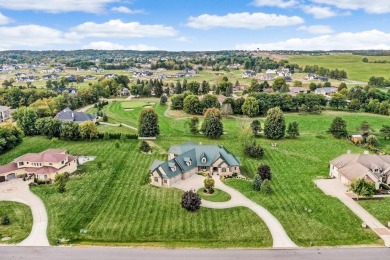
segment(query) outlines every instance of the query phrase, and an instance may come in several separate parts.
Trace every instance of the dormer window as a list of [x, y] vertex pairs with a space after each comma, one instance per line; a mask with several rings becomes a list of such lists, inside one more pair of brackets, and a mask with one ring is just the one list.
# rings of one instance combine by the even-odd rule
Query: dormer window
[[202, 163], [206, 163], [207, 161], [206, 157], [202, 157], [201, 161]]
[[192, 162], [192, 160], [190, 158], [186, 157], [184, 158], [184, 162], [185, 162], [187, 166], [191, 166]]
[[176, 169], [176, 164], [172, 162], [168, 163], [168, 165], [171, 171], [174, 172], [175, 172], [177, 168]]

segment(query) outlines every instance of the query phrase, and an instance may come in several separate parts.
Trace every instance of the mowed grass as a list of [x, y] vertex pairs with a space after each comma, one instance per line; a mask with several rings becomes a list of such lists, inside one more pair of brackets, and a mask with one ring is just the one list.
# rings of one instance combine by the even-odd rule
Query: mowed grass
[[388, 223], [390, 222], [390, 197], [386, 198], [380, 199], [378, 199], [360, 200], [356, 201], [383, 224], [387, 227], [388, 227]]
[[127, 102], [121, 102], [121, 105], [123, 109], [130, 109], [134, 108], [141, 107], [145, 106], [149, 104], [148, 102], [140, 101], [129, 101]]
[[378, 60], [385, 60], [390, 61], [390, 57], [382, 56], [375, 57], [371, 56], [366, 57], [371, 61], [367, 63], [362, 62], [362, 60], [365, 56], [346, 54], [341, 54], [337, 55], [317, 55], [313, 56], [307, 55], [290, 55], [286, 56], [290, 63], [296, 63], [303, 67], [307, 65], [316, 65], [331, 69], [341, 69], [346, 71], [348, 75], [348, 79], [360, 81], [367, 82], [371, 76], [382, 76], [389, 80], [390, 63], [372, 63], [373, 61]]
[[98, 131], [104, 133], [108, 132], [109, 133], [116, 133], [131, 134], [135, 134], [138, 132], [134, 130], [124, 126], [113, 126], [100, 124], [100, 125], [97, 126]]
[[[17, 148], [3, 155], [0, 159], [1, 163], [5, 163], [27, 152], [37, 152], [50, 148], [66, 148], [73, 155], [88, 155], [97, 156], [96, 160], [80, 167], [79, 175], [73, 176], [67, 185], [67, 191], [62, 194], [57, 192], [54, 185], [35, 187], [32, 191], [42, 198], [48, 210], [49, 220], [48, 236], [51, 244], [56, 245], [59, 239], [69, 239], [69, 243], [96, 244], [115, 244], [138, 245], [204, 247], [269, 247], [273, 244], [270, 234], [264, 223], [253, 212], [245, 208], [217, 210], [203, 208], [195, 213], [191, 213], [181, 208], [180, 204], [182, 192], [175, 189], [166, 189], [158, 188], [145, 184], [148, 174], [148, 169], [154, 158], [162, 159], [166, 157], [158, 154], [146, 155], [138, 152], [138, 140], [127, 140], [122, 142], [119, 149], [115, 148], [114, 141], [70, 142], [59, 141], [54, 143], [47, 139], [40, 137], [29, 137]], [[88, 229], [88, 234], [80, 234], [80, 229]], [[238, 227], [242, 230], [238, 235], [236, 231]]]
[[197, 193], [201, 198], [208, 201], [217, 202], [225, 202], [230, 200], [231, 198], [231, 196], [227, 193], [223, 191], [218, 189], [214, 189], [214, 191], [212, 194], [208, 194], [204, 192], [204, 188], [202, 188], [198, 190]]
[[21, 203], [15, 202], [10, 202], [0, 201], [0, 219], [1, 221], [6, 214], [10, 220], [10, 225], [0, 225], [0, 239], [7, 237], [12, 238], [5, 241], [0, 241], [0, 243], [16, 243], [20, 242], [26, 238], [30, 234], [32, 227], [33, 220], [31, 211], [29, 207]]
[[[0, 158], [1, 163], [9, 162], [16, 157], [28, 152], [37, 152], [49, 148], [61, 147], [69, 149], [71, 154], [97, 156], [97, 160], [81, 167], [82, 176], [72, 178], [68, 185], [68, 191], [64, 194], [58, 194], [53, 186], [38, 187], [33, 190], [45, 201], [49, 211], [49, 238], [54, 245], [59, 237], [69, 239], [71, 243], [110, 244], [131, 244], [177, 246], [221, 247], [268, 247], [273, 243], [265, 224], [250, 210], [242, 208], [223, 210], [215, 210], [203, 208], [197, 213], [188, 213], [179, 207], [181, 192], [177, 190], [156, 188], [144, 184], [147, 177], [149, 167], [154, 159], [166, 160], [166, 154], [143, 155], [137, 151], [138, 141], [130, 140], [123, 142], [119, 149], [115, 148], [113, 141], [73, 142], [59, 141], [55, 143], [41, 137], [26, 138], [23, 143]], [[363, 154], [364, 148], [353, 145], [348, 140], [336, 140], [326, 133], [333, 118], [340, 116], [347, 120], [349, 131], [355, 131], [362, 121], [367, 120], [376, 131], [389, 120], [388, 117], [378, 115], [338, 112], [326, 112], [321, 115], [308, 115], [286, 114], [286, 122], [297, 121], [300, 125], [301, 136], [295, 140], [286, 139], [278, 141], [272, 141], [261, 138], [256, 138], [265, 150], [265, 157], [259, 161], [244, 156], [241, 143], [243, 137], [242, 128], [243, 124], [248, 124], [254, 119], [223, 119], [225, 133], [219, 140], [207, 139], [200, 135], [191, 135], [186, 123], [187, 119], [175, 119], [163, 117], [167, 107], [156, 104], [155, 108], [159, 116], [161, 135], [154, 144], [155, 150], [160, 152], [169, 149], [171, 145], [192, 141], [197, 143], [222, 145], [241, 159], [241, 172], [252, 178], [261, 162], [271, 165], [273, 176], [272, 182], [273, 194], [268, 196], [252, 191], [250, 181], [230, 180], [226, 183], [237, 189], [254, 201], [268, 209], [281, 223], [295, 243], [304, 247], [342, 245], [383, 244], [371, 230], [360, 228], [361, 221], [337, 199], [325, 195], [313, 184], [313, 179], [328, 176], [328, 161], [350, 150]], [[120, 111], [120, 102], [115, 102], [107, 111], [115, 112], [114, 108]], [[139, 117], [129, 115], [126, 120], [136, 123]], [[390, 141], [381, 140], [382, 145], [388, 150]], [[90, 230], [87, 234], [80, 234], [80, 229]], [[270, 142], [276, 142], [278, 147], [272, 147]], [[120, 112], [118, 117], [126, 117]], [[237, 235], [237, 227], [242, 231]], [[99, 161], [103, 167], [98, 168]], [[140, 111], [134, 110], [139, 115]]]

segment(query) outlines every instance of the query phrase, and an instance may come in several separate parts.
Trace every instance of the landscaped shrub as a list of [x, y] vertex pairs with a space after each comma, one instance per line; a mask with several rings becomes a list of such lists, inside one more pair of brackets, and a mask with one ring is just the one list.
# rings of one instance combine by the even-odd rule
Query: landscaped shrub
[[262, 183], [261, 188], [261, 192], [264, 194], [268, 195], [272, 193], [272, 191], [271, 182], [267, 179], [265, 179]]
[[191, 211], [193, 212], [199, 209], [201, 205], [201, 199], [199, 195], [195, 192], [192, 190], [191, 190], [183, 193], [181, 203], [181, 207], [189, 211]]
[[244, 154], [249, 156], [253, 158], [260, 158], [264, 155], [264, 151], [262, 147], [261, 146], [257, 144], [255, 140], [251, 140], [253, 141], [248, 141], [244, 143]]
[[147, 153], [151, 151], [151, 148], [149, 144], [144, 140], [142, 140], [139, 147], [140, 151]]
[[258, 167], [258, 174], [261, 178], [263, 180], [270, 180], [272, 179], [272, 175], [271, 171], [270, 166], [266, 165], [267, 164], [263, 164]]
[[120, 143], [117, 139], [115, 142], [115, 146], [118, 150], [120, 147]]
[[5, 225], [10, 225], [11, 223], [10, 219], [9, 219], [8, 215], [5, 215], [2, 219], [2, 223], [0, 224]]
[[257, 191], [260, 191], [261, 187], [262, 181], [261, 177], [258, 175], [257, 174], [254, 178], [252, 185], [253, 185], [253, 189]]
[[213, 187], [214, 189], [215, 182], [213, 178], [209, 177], [208, 177], [204, 179], [204, 186], [207, 193], [212, 194], [214, 191]]

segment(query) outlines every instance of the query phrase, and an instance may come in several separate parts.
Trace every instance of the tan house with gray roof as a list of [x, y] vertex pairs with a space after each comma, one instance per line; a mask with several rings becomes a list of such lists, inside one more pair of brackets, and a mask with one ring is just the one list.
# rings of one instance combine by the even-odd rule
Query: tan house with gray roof
[[152, 185], [163, 187], [169, 187], [180, 180], [184, 180], [199, 172], [203, 172], [212, 175], [229, 176], [233, 174], [240, 174], [240, 164], [239, 159], [232, 154], [223, 147], [216, 145], [208, 145], [196, 144], [192, 142], [188, 142], [181, 145], [172, 146], [168, 152], [168, 160], [167, 162], [155, 160], [150, 168], [150, 177]]
[[336, 158], [330, 162], [330, 176], [339, 180], [348, 186], [353, 180], [363, 178], [366, 180], [375, 184], [376, 189], [378, 189], [381, 183], [390, 184], [390, 155], [384, 155], [360, 154], [355, 154], [347, 153]]

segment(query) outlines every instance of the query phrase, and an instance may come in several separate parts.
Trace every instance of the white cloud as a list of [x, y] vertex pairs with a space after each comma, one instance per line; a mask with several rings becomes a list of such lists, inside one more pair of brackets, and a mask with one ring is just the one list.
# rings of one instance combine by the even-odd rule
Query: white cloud
[[245, 12], [241, 13], [230, 13], [223, 16], [204, 14], [197, 17], [190, 17], [189, 21], [186, 25], [193, 28], [200, 29], [209, 29], [217, 27], [234, 28], [259, 29], [271, 26], [289, 26], [294, 25], [301, 24], [305, 21], [301, 17], [295, 16], [291, 16], [291, 17], [283, 15], [260, 13], [251, 13], [252, 14]]
[[369, 13], [375, 13], [379, 14], [384, 13], [390, 13], [390, 1], [388, 0], [310, 0], [313, 2], [323, 4], [331, 5], [341, 9], [356, 10], [361, 9]]
[[296, 0], [290, 0], [286, 1], [282, 0], [254, 0], [251, 4], [251, 5], [259, 7], [262, 6], [268, 6], [273, 7], [286, 8], [294, 6], [298, 3]]
[[2, 25], [10, 23], [12, 20], [9, 18], [5, 16], [1, 13], [0, 14], [0, 25]]
[[369, 30], [371, 31], [356, 32], [358, 33], [347, 32], [330, 35], [325, 35], [312, 38], [294, 38], [283, 41], [268, 43], [259, 43], [237, 44], [235, 49], [254, 50], [258, 48], [262, 50], [350, 50], [383, 49], [390, 49], [390, 34], [375, 30]]
[[139, 10], [129, 9], [128, 7], [122, 6], [118, 6], [120, 7], [113, 7], [112, 6], [111, 11], [123, 13], [128, 14], [137, 14], [144, 13], [144, 11], [143, 10]]
[[2, 39], [0, 42], [0, 49], [17, 49], [31, 47], [42, 47], [55, 44], [69, 44], [74, 43], [65, 38], [63, 32], [55, 29], [43, 26], [30, 24], [32, 25], [25, 25], [10, 27], [0, 27], [0, 34]]
[[103, 41], [99, 41], [97, 42], [92, 42], [82, 47], [84, 49], [104, 50], [136, 50], [141, 51], [154, 50], [158, 50], [158, 48], [154, 46], [150, 46], [143, 44], [132, 45], [126, 46], [119, 44]]
[[182, 42], [191, 42], [191, 41], [188, 37], [184, 36], [183, 36], [176, 38], [177, 41]]
[[32, 10], [48, 12], [57, 13], [75, 11], [94, 13], [102, 12], [107, 4], [112, 3], [118, 2], [118, 0], [46, 0], [48, 1], [40, 0], [0, 0], [0, 8], [15, 10]]
[[333, 17], [337, 15], [337, 13], [330, 8], [329, 7], [311, 6], [303, 6], [302, 8], [304, 12], [312, 15], [316, 18], [319, 19], [323, 19]]
[[309, 26], [301, 26], [296, 30], [303, 31], [313, 34], [330, 34], [334, 32], [334, 31], [330, 26], [324, 25], [313, 25]]
[[175, 29], [169, 26], [157, 25], [144, 25], [137, 22], [132, 22], [126, 23], [119, 20], [111, 20], [107, 22], [99, 24], [94, 22], [87, 22], [79, 25], [70, 29], [70, 33], [66, 35], [70, 38], [85, 38], [89, 37], [100, 38], [128, 38], [151, 37], [163, 37], [174, 36], [178, 33]]

